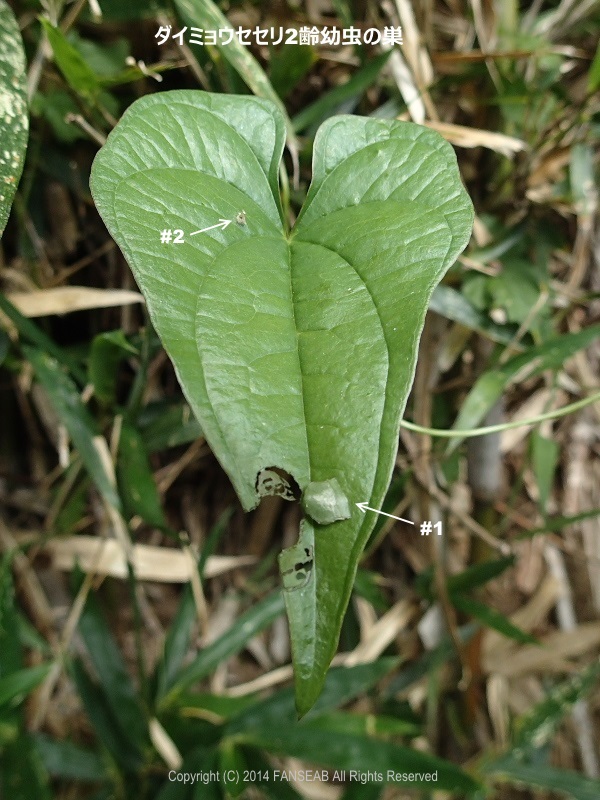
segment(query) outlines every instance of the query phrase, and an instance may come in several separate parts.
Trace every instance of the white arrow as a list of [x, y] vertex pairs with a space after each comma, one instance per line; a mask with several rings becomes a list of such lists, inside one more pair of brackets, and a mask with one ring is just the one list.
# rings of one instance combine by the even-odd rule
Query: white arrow
[[373, 508], [368, 506], [365, 502], [360, 503], [355, 504], [363, 513], [369, 510], [381, 515], [403, 522], [413, 525], [415, 524], [414, 522], [379, 510]]
[[209, 231], [210, 230], [221, 227], [224, 230], [230, 223], [231, 225], [232, 220], [220, 219], [218, 223], [201, 230], [195, 231], [189, 235], [192, 236]]

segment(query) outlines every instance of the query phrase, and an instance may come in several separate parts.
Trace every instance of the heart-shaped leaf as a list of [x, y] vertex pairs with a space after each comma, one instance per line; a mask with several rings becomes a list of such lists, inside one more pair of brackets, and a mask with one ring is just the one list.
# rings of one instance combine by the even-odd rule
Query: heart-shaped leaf
[[4, 230], [23, 167], [28, 135], [28, 119], [25, 57], [19, 27], [11, 9], [4, 0], [0, 0], [0, 237]]
[[93, 163], [91, 187], [99, 211], [124, 253], [147, 300], [150, 316], [175, 366], [181, 385], [218, 459], [228, 473], [245, 509], [253, 509], [266, 491], [293, 497], [295, 479], [309, 516], [302, 523], [298, 545], [282, 553], [281, 564], [293, 647], [298, 711], [305, 712], [317, 698], [336, 645], [359, 558], [377, 517], [356, 508], [359, 501], [379, 508], [391, 478], [401, 418], [413, 378], [419, 339], [432, 290], [469, 240], [473, 208], [460, 180], [454, 153], [438, 134], [410, 123], [346, 116], [330, 118], [320, 129], [315, 140], [312, 183], [301, 214], [289, 233], [282, 222], [277, 176], [285, 136], [283, 120], [273, 104], [254, 98], [179, 91], [144, 97], [128, 110]]

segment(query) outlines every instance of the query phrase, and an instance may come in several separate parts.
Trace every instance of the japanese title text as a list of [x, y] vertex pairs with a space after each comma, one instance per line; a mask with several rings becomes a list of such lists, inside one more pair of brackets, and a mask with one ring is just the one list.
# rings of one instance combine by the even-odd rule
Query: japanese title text
[[173, 39], [178, 44], [218, 46], [225, 46], [235, 41], [242, 45], [249, 46], [254, 44], [258, 46], [289, 44], [316, 46], [323, 45], [374, 45], [381, 44], [389, 46], [403, 43], [402, 28], [390, 26], [383, 29], [350, 27], [342, 29], [330, 27], [305, 26], [298, 29], [294, 28], [273, 27], [263, 28], [225, 28], [214, 30], [186, 26], [177, 32], [172, 32], [172, 25], [160, 26], [154, 37], [160, 46]]

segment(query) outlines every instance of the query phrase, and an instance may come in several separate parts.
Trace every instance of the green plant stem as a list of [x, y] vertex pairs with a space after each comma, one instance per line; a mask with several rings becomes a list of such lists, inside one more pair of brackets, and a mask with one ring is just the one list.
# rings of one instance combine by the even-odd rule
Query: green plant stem
[[467, 430], [449, 430], [428, 428], [403, 420], [400, 426], [414, 432], [441, 438], [468, 438], [485, 435], [523, 426], [538, 424], [547, 420], [557, 419], [579, 410], [595, 402], [600, 401], [600, 392], [553, 411], [538, 415], [525, 420], [506, 423]]

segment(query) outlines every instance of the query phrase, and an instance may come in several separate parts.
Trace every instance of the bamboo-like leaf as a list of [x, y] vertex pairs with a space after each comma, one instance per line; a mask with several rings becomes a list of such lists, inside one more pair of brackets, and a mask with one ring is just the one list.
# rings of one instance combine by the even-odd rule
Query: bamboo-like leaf
[[[539, 345], [529, 348], [526, 352], [512, 358], [502, 365], [484, 372], [477, 380], [464, 401], [453, 427], [458, 431], [477, 427], [508, 385], [519, 375], [524, 380], [545, 370], [559, 368], [565, 360], [600, 337], [600, 325], [591, 325], [583, 330], [554, 337]], [[456, 449], [462, 440], [458, 437], [449, 442], [447, 449], [449, 453]]]
[[600, 795], [600, 780], [589, 779], [574, 771], [555, 768], [545, 764], [523, 762], [512, 756], [507, 756], [485, 768], [485, 773], [498, 782], [505, 783], [522, 787], [528, 786], [542, 789], [572, 800], [596, 800]]
[[35, 688], [46, 678], [52, 665], [51, 663], [44, 663], [34, 667], [24, 668], [10, 674], [4, 677], [0, 678], [0, 707], [4, 705], [15, 705], [19, 703]]
[[97, 434], [95, 421], [81, 399], [76, 386], [54, 358], [39, 350], [25, 345], [23, 351], [35, 370], [37, 378], [46, 391], [55, 411], [67, 430], [83, 462], [106, 501], [119, 510], [121, 502], [92, 439]]
[[[231, 65], [257, 97], [264, 98], [274, 103], [284, 119], [289, 145], [297, 151], [297, 143], [293, 125], [282, 102], [260, 64], [250, 51], [249, 47], [240, 43], [235, 36], [228, 41], [228, 36], [222, 40], [218, 35], [216, 48]], [[231, 30], [231, 23], [212, 0], [175, 0], [175, 5], [185, 22], [191, 26], [198, 26], [205, 30], [218, 32]]]

